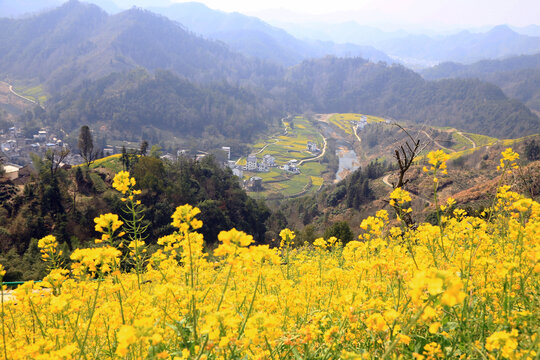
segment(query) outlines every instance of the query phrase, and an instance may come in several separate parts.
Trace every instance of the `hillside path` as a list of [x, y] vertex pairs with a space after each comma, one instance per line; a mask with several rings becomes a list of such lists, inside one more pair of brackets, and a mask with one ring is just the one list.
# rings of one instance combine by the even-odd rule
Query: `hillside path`
[[473, 148], [476, 148], [477, 146], [475, 142], [470, 138], [464, 134], [460, 131], [457, 131], [457, 133], [464, 137], [466, 139], [472, 144]]
[[361, 144], [361, 139], [358, 134], [357, 131], [357, 127], [355, 126], [353, 127], [354, 133], [359, 143], [360, 142]]
[[421, 130], [421, 132], [425, 134], [435, 145], [441, 149], [444, 149], [450, 152], [455, 152], [455, 150], [448, 148], [439, 143], [436, 139], [432, 138], [425, 130]]

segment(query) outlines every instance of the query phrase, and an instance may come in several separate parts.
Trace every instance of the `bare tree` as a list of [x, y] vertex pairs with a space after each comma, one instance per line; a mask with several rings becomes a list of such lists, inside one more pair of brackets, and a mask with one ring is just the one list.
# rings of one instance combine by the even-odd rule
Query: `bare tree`
[[58, 169], [65, 158], [69, 155], [70, 151], [70, 150], [66, 148], [63, 148], [59, 150], [48, 150], [45, 155], [46, 159], [51, 163], [49, 163], [50, 171], [51, 176], [54, 177]]
[[409, 179], [405, 179], [405, 175], [408, 170], [413, 163], [419, 152], [421, 151], [420, 146], [420, 139], [416, 139], [412, 137], [408, 131], [404, 129], [401, 125], [395, 123], [394, 125], [398, 127], [405, 132], [409, 139], [405, 141], [405, 144], [400, 145], [398, 149], [395, 149], [395, 153], [394, 156], [398, 162], [399, 170], [399, 176], [397, 184], [392, 183], [393, 188], [401, 188], [409, 182]]
[[[406, 173], [414, 162], [420, 152], [424, 149], [427, 144], [421, 147], [420, 144], [420, 139], [413, 137], [407, 130], [395, 122], [394, 125], [400, 128], [406, 134], [408, 139], [406, 139], [404, 144], [399, 145], [399, 148], [395, 149], [394, 157], [396, 158], [399, 168], [399, 175], [397, 183], [391, 182], [393, 189], [401, 188], [407, 184], [410, 179], [405, 179]], [[414, 221], [409, 213], [401, 214], [403, 221], [410, 227], [414, 226]], [[393, 207], [397, 214], [401, 213], [397, 205]]]

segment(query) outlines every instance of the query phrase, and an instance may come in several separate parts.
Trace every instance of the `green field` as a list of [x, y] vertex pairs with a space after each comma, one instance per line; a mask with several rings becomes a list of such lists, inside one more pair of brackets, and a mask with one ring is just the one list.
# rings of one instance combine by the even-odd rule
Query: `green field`
[[[277, 165], [284, 165], [291, 159], [301, 160], [308, 159], [317, 156], [306, 150], [308, 141], [315, 142], [320, 150], [324, 145], [324, 140], [314, 125], [304, 118], [298, 116], [294, 118], [292, 129], [289, 123], [284, 122], [287, 129], [287, 135], [282, 135], [274, 136], [268, 139], [258, 141], [252, 148], [252, 153], [256, 155], [259, 161], [267, 154], [273, 156]], [[245, 158], [241, 158], [237, 164], [245, 164]]]
[[475, 142], [477, 147], [491, 144], [497, 141], [499, 140], [496, 138], [491, 137], [483, 135], [477, 134], [468, 133], [464, 133], [465, 135]]
[[472, 144], [467, 138], [456, 131], [452, 133], [452, 139], [454, 144], [450, 147], [454, 150], [457, 151], [462, 151], [467, 149], [472, 148]]

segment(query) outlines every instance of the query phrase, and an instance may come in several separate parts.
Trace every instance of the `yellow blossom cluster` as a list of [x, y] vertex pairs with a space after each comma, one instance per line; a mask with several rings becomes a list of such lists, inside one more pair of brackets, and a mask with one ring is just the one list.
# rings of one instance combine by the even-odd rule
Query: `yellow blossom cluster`
[[390, 200], [390, 205], [393, 206], [397, 203], [397, 204], [402, 205], [407, 202], [411, 202], [411, 198], [410, 193], [406, 191], [399, 187], [395, 189], [391, 192], [390, 196], [391, 202]]
[[447, 154], [442, 150], [436, 150], [438, 151], [433, 151], [429, 153], [428, 152], [427, 158], [428, 156], [428, 162], [431, 166], [431, 168], [424, 167], [424, 172], [442, 170], [443, 175], [447, 173], [447, 167], [446, 163], [449, 158], [449, 155]]
[[439, 179], [438, 181], [437, 175], [440, 171], [441, 174], [447, 174], [447, 165], [446, 163], [450, 156], [442, 150], [436, 150], [438, 151], [433, 151], [427, 154], [428, 162], [432, 166], [428, 169], [425, 165], [422, 170], [427, 173], [427, 172], [431, 172], [433, 176], [433, 181], [437, 186]]
[[[519, 154], [513, 151], [512, 148], [508, 148], [503, 152], [502, 153], [502, 157], [500, 160], [500, 164], [497, 168], [497, 170], [501, 170], [503, 171], [508, 168], [514, 169], [518, 169], [518, 166], [516, 161], [519, 159]], [[511, 174], [511, 170], [509, 170], [510, 172]]]
[[195, 230], [202, 227], [202, 222], [194, 217], [200, 213], [199, 209], [188, 204], [178, 207], [171, 217], [173, 220], [172, 225], [180, 230], [180, 231], [185, 232], [191, 228]]
[[[383, 210], [362, 222], [363, 235], [357, 240], [344, 244], [337, 239], [318, 238], [313, 245], [298, 246], [293, 243], [294, 233], [287, 228], [280, 233], [282, 245], [279, 249], [255, 244], [252, 236], [235, 229], [219, 233], [219, 245], [212, 251], [205, 251], [205, 240], [196, 230], [203, 225], [196, 217], [200, 210], [188, 205], [177, 208], [171, 220], [177, 231], [156, 241], [159, 249], [148, 258], [142, 274], [120, 264], [121, 251], [109, 246], [73, 251], [71, 269], [53, 269], [42, 283], [27, 282], [13, 291], [11, 300], [4, 302], [1, 317], [0, 355], [12, 359], [374, 359], [538, 359], [540, 311], [539, 285], [540, 275], [540, 204], [502, 187], [490, 217], [471, 217], [464, 212], [446, 219], [443, 226], [421, 224], [413, 228], [394, 228], [390, 226], [388, 213]], [[134, 243], [127, 249], [145, 248], [143, 243]], [[406, 202], [406, 195], [400, 194], [393, 200]]]
[[118, 215], [109, 213], [107, 214], [103, 214], [93, 220], [96, 224], [95, 227], [95, 231], [100, 232], [104, 232], [110, 229], [114, 232], [123, 225], [123, 221], [119, 220]]
[[43, 261], [48, 263], [48, 269], [51, 270], [61, 265], [62, 259], [63, 251], [58, 249], [58, 243], [55, 236], [51, 235], [48, 235], [38, 241], [38, 246], [40, 249], [41, 257]]
[[58, 252], [57, 247], [58, 247], [58, 243], [56, 239], [57, 238], [52, 235], [48, 235], [38, 241], [38, 246], [42, 255], [42, 260], [46, 262], [46, 261], [50, 261], [51, 257]]
[[503, 358], [512, 358], [517, 348], [518, 344], [517, 340], [518, 334], [518, 330], [513, 328], [510, 332], [504, 331], [499, 331], [495, 332], [487, 338], [485, 347], [489, 351], [493, 353], [499, 352]]
[[130, 178], [130, 176], [129, 172], [125, 171], [121, 171], [114, 177], [112, 186], [118, 191], [124, 194], [133, 186], [137, 183], [136, 182], [134, 178]]
[[123, 231], [117, 234], [114, 233], [125, 223], [119, 219], [118, 215], [110, 213], [107, 213], [95, 218], [94, 221], [96, 223], [95, 227], [95, 231], [103, 233], [102, 234], [100, 239], [95, 239], [95, 243], [98, 244], [103, 242], [107, 243], [111, 243], [115, 237], [121, 237], [126, 234]]
[[291, 230], [287, 228], [280, 231], [280, 239], [281, 237], [280, 247], [283, 248], [287, 247], [293, 244], [293, 241], [296, 236], [292, 230], [291, 232]]
[[121, 252], [114, 247], [106, 246], [104, 247], [85, 249], [76, 249], [70, 257], [73, 261], [72, 266], [72, 272], [77, 276], [81, 276], [88, 272], [93, 275], [99, 272], [103, 274], [117, 268], [119, 264]]

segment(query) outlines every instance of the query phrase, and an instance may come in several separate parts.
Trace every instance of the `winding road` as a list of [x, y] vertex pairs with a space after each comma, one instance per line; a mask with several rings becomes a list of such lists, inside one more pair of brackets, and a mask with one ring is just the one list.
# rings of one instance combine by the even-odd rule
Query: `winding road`
[[357, 127], [355, 126], [353, 126], [354, 133], [358, 141], [361, 143], [361, 139], [358, 134], [357, 131]]
[[5, 82], [1, 82], [5, 84], [9, 87], [9, 91], [16, 96], [20, 98], [30, 102], [37, 105], [37, 102], [20, 94], [19, 94], [13, 90], [13, 86], [12, 85]]
[[439, 143], [436, 139], [432, 138], [425, 130], [421, 130], [421, 132], [425, 134], [435, 145], [441, 149], [445, 149], [450, 152], [455, 152], [455, 150], [448, 148]]
[[312, 158], [309, 158], [301, 160], [298, 164], [299, 166], [303, 164], [304, 162], [308, 162], [313, 161], [322, 157], [325, 155], [327, 147], [327, 139], [321, 134], [323, 133], [319, 133], [323, 139], [324, 143], [323, 149], [321, 153], [317, 156]]
[[462, 133], [461, 131], [457, 131], [458, 134], [462, 136], [466, 139], [472, 144], [473, 148], [476, 148], [477, 146], [475, 142], [470, 138]]

